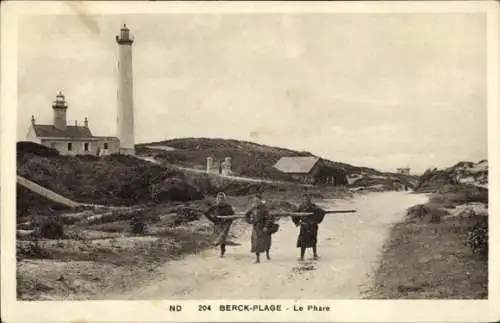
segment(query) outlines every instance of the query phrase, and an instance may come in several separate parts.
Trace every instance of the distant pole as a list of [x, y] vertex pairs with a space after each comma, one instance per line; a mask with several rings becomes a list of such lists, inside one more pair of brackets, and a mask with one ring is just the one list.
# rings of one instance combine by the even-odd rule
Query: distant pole
[[213, 163], [213, 158], [211, 157], [207, 157], [206, 172], [209, 173], [212, 171]]

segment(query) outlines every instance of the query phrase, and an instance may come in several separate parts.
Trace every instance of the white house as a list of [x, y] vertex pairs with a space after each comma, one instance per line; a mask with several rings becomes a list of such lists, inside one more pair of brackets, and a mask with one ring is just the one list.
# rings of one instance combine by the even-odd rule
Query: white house
[[60, 91], [53, 104], [53, 124], [37, 124], [33, 115], [31, 123], [26, 136], [26, 140], [56, 149], [63, 155], [101, 155], [119, 153], [120, 143], [118, 137], [111, 137], [93, 136], [88, 124], [87, 118], [85, 118], [83, 125], [68, 125], [66, 119], [66, 114], [68, 107], [67, 103], [63, 94]]

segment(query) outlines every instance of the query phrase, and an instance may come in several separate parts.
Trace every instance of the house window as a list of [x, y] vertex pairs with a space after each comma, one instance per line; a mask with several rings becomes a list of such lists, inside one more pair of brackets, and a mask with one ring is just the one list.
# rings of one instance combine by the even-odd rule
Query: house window
[[104, 144], [104, 149], [107, 150], [108, 148], [108, 144], [106, 141]]
[[68, 147], [67, 145], [68, 148], [68, 151], [72, 151], [72, 143], [68, 143]]
[[87, 152], [89, 151], [89, 143], [84, 143], [84, 151]]

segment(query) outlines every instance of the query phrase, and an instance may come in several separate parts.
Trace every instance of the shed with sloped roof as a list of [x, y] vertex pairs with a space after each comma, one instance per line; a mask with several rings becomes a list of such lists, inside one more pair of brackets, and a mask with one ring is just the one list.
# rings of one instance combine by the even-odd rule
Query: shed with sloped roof
[[321, 158], [313, 156], [292, 156], [290, 157], [283, 157], [277, 161], [274, 167], [278, 170], [291, 176], [296, 179], [308, 184], [323, 185], [330, 185], [334, 186], [347, 184], [347, 177], [345, 173], [342, 169], [334, 167], [328, 164]]

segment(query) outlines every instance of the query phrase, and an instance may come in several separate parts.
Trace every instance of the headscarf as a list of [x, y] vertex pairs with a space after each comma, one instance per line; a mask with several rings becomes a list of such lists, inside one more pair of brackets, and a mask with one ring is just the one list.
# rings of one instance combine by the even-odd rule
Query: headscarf
[[225, 201], [227, 197], [225, 193], [223, 192], [219, 192], [218, 194], [217, 192], [216, 198], [220, 196], [221, 196]]

